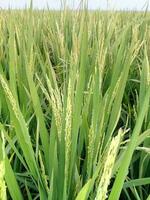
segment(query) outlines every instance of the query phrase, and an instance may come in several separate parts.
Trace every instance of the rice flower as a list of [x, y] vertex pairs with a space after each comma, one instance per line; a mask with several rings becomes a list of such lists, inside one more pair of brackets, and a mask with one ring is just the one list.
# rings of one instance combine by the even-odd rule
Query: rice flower
[[48, 78], [47, 79], [48, 87], [50, 95], [50, 100], [54, 116], [56, 124], [58, 134], [58, 138], [60, 142], [61, 141], [61, 137], [62, 123], [61, 115], [62, 113], [62, 107], [61, 96], [58, 90], [55, 89], [55, 91], [52, 87], [50, 82]]
[[6, 188], [4, 179], [5, 171], [5, 165], [4, 160], [0, 162], [0, 200], [6, 200]]
[[116, 137], [112, 138], [112, 140], [108, 149], [106, 156], [107, 159], [106, 160], [104, 163], [104, 166], [101, 174], [102, 174], [98, 187], [97, 194], [95, 200], [103, 200], [107, 199], [107, 190], [110, 183], [111, 175], [112, 177], [112, 172], [114, 165], [118, 150], [119, 146], [120, 146], [121, 138], [123, 133], [122, 129], [120, 129], [118, 135]]
[[58, 133], [58, 137], [59, 141], [61, 140], [61, 136], [62, 122], [61, 115], [62, 111], [62, 107], [59, 101], [58, 97], [55, 92], [54, 90], [53, 93], [51, 95], [51, 102], [52, 108], [56, 123], [56, 125]]
[[5, 175], [5, 147], [4, 134], [2, 130], [1, 134], [2, 144], [0, 148], [2, 149], [2, 160], [0, 162], [0, 200], [6, 200], [6, 189], [4, 177]]
[[69, 160], [70, 156], [71, 142], [71, 129], [72, 113], [72, 109], [71, 94], [71, 82], [69, 79], [68, 90], [67, 104], [66, 113], [66, 117], [65, 121], [66, 119], [65, 132], [65, 147], [66, 151], [65, 162], [66, 163], [65, 172], [66, 180], [68, 176]]
[[2, 75], [0, 73], [0, 82], [2, 86], [6, 96], [7, 96], [9, 100], [12, 107], [12, 111], [13, 110], [16, 117], [18, 120], [20, 117], [19, 118], [19, 114], [16, 102], [7, 84]]

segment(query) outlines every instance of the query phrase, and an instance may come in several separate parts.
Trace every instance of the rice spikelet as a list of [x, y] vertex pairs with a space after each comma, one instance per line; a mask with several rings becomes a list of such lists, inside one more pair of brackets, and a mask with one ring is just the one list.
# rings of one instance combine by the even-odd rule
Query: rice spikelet
[[6, 200], [6, 188], [4, 179], [5, 171], [5, 164], [4, 160], [0, 162], [0, 200]]
[[71, 82], [69, 79], [68, 89], [67, 104], [66, 113], [66, 117], [65, 121], [66, 119], [65, 132], [65, 149], [66, 153], [65, 160], [66, 165], [65, 168], [65, 174], [66, 180], [68, 180], [68, 176], [69, 164], [70, 157], [71, 143], [71, 130], [72, 114], [72, 109], [71, 94]]
[[19, 112], [18, 111], [16, 102], [7, 84], [2, 75], [0, 75], [0, 82], [2, 86], [6, 96], [7, 96], [9, 100], [12, 107], [12, 111], [13, 110], [15, 115], [18, 120], [19, 118]]
[[61, 136], [62, 124], [62, 120], [61, 116], [62, 114], [62, 105], [60, 92], [57, 90], [56, 89], [54, 90], [51, 85], [50, 80], [47, 78], [48, 87], [50, 95], [51, 103], [52, 108], [55, 119], [57, 130], [58, 134], [58, 138], [60, 142], [61, 140]]
[[56, 93], [55, 92], [54, 90], [53, 93], [51, 95], [51, 102], [52, 108], [56, 123], [56, 125], [58, 133], [58, 137], [59, 141], [61, 140], [61, 136], [62, 124], [61, 113], [62, 115], [62, 108], [61, 103], [60, 103], [58, 98], [56, 97], [58, 97]]
[[95, 200], [103, 200], [107, 199], [107, 190], [110, 183], [111, 175], [112, 177], [112, 172], [114, 165], [118, 150], [121, 140], [122, 135], [123, 133], [122, 129], [120, 129], [118, 135], [116, 137], [112, 138], [112, 140], [108, 149], [106, 156], [107, 159], [106, 160], [104, 163], [104, 166], [102, 170], [102, 175], [99, 184], [97, 194]]
[[2, 149], [2, 160], [0, 160], [0, 200], [6, 200], [6, 189], [4, 177], [5, 175], [5, 144], [3, 131], [1, 131], [2, 144], [0, 148]]
[[93, 147], [95, 138], [93, 124], [92, 124], [90, 128], [88, 137], [89, 141], [88, 150], [88, 159], [87, 164], [88, 172], [91, 168], [92, 161], [94, 149]]

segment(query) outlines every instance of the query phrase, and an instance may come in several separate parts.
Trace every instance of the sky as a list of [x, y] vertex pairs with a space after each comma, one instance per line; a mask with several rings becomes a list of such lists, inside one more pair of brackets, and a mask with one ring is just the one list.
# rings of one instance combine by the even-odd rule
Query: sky
[[[145, 10], [148, 3], [150, 3], [150, 0], [88, 0], [88, 5], [89, 9], [102, 9], [106, 10], [107, 8], [111, 9], [122, 10]], [[30, 4], [30, 0], [0, 0], [0, 8], [24, 8], [24, 7], [29, 5]], [[59, 9], [61, 4], [60, 1], [62, 0], [33, 0], [33, 4], [34, 8], [37, 8], [42, 9], [47, 7], [47, 4], [50, 9]], [[67, 0], [69, 6], [72, 7], [77, 8], [79, 4], [80, 1], [78, 0]], [[150, 11], [150, 6], [149, 9]]]

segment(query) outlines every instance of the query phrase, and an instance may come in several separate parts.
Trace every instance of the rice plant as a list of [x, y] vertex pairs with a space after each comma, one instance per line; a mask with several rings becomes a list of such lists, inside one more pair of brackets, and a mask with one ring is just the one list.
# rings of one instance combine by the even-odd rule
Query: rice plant
[[43, 10], [43, 11], [29, 9], [0, 11], [0, 199], [4, 200], [8, 199], [19, 200], [27, 199], [32, 200], [89, 200], [120, 200], [150, 200], [150, 101], [150, 56], [150, 16], [148, 12], [90, 11], [86, 9], [71, 10], [66, 8], [60, 11]]

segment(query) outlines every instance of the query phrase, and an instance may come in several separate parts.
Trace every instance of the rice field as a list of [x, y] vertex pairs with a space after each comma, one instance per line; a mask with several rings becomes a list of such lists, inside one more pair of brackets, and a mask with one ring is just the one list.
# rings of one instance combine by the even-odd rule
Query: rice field
[[75, 10], [65, 9], [61, 11], [41, 11], [29, 9], [0, 11], [0, 200], [107, 200], [150, 200], [150, 67], [150, 16], [148, 12], [89, 11], [85, 9]]

